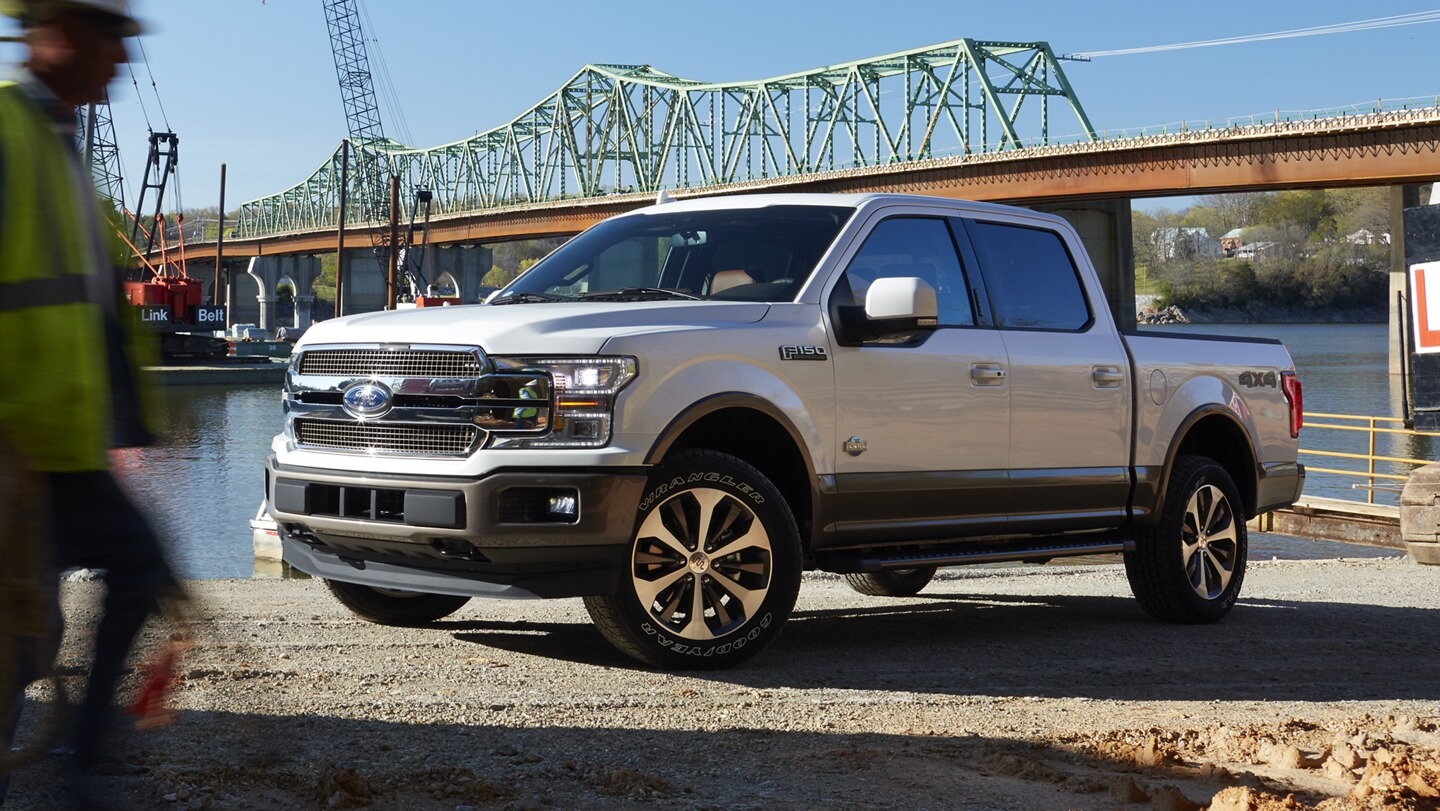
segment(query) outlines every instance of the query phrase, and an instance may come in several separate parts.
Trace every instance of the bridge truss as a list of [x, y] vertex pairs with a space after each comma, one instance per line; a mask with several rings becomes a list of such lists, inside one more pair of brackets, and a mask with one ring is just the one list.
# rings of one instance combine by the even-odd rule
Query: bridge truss
[[[618, 193], [713, 187], [783, 177], [1022, 149], [1051, 143], [1049, 116], [1052, 97], [1075, 114], [1083, 140], [1095, 140], [1095, 132], [1048, 43], [961, 40], [754, 82], [715, 84], [678, 78], [643, 65], [587, 65], [559, 89], [505, 125], [458, 142], [427, 149], [413, 149], [385, 139], [352, 139], [350, 184], [370, 173], [356, 167], [389, 166], [406, 188], [431, 190], [438, 216]], [[306, 180], [283, 192], [243, 204], [238, 235], [248, 238], [337, 227], [341, 149]], [[374, 211], [355, 204], [347, 212], [347, 225], [374, 225]]]

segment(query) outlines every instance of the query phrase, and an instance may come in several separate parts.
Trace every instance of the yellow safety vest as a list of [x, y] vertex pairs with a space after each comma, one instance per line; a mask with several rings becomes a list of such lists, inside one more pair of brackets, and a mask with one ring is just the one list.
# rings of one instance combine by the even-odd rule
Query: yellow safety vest
[[[65, 145], [57, 135], [51, 118], [14, 82], [0, 82], [0, 243], [0, 427], [33, 469], [52, 473], [106, 469], [106, 451], [111, 445], [112, 395], [101, 307], [90, 300], [90, 274], [100, 271], [91, 255], [94, 249], [71, 175]], [[116, 314], [124, 326], [133, 316], [127, 309]], [[135, 386], [142, 386], [137, 366]]]

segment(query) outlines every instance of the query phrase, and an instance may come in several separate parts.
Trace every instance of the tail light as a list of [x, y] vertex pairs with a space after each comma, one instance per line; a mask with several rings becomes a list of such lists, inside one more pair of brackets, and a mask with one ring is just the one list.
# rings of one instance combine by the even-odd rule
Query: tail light
[[1281, 376], [1282, 391], [1289, 405], [1289, 413], [1290, 435], [1294, 438], [1298, 438], [1300, 431], [1303, 426], [1303, 397], [1302, 386], [1295, 371], [1282, 371]]

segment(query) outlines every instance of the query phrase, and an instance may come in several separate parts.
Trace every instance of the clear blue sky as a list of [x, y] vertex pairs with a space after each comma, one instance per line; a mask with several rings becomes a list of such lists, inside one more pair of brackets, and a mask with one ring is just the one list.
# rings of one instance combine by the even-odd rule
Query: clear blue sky
[[[1435, 10], [1440, 0], [1356, 3], [1333, 0], [1218, 0], [1197, 4], [1150, 0], [1033, 0], [1023, 3], [917, 0], [862, 3], [845, 0], [730, 0], [724, 3], [548, 0], [544, 2], [502, 3], [481, 0], [360, 0], [392, 82], [401, 89], [404, 120], [416, 147], [448, 143], [505, 123], [562, 84], [587, 62], [644, 63], [678, 76], [706, 81], [754, 80], [966, 37], [997, 40], [1048, 40], [1057, 53], [1093, 52], [1267, 33]], [[129, 0], [153, 30], [141, 40], [149, 65], [132, 45], [139, 92], [123, 72], [113, 88], [113, 113], [125, 166], [127, 200], [134, 202], [147, 146], [145, 106], [151, 127], [173, 129], [180, 137], [182, 203], [187, 209], [218, 204], [219, 164], [228, 163], [227, 209], [302, 181], [328, 157], [346, 131], [321, 0]], [[1367, 31], [1104, 58], [1065, 67], [1096, 129], [1118, 129], [1440, 94], [1440, 22]], [[1079, 127], [1052, 113], [1052, 134], [1074, 133]], [[0, 44], [0, 63], [18, 60], [19, 47]], [[399, 135], [394, 110], [383, 110], [387, 135]], [[10, 20], [0, 20], [0, 34], [14, 33]], [[165, 115], [149, 86], [152, 74]], [[372, 69], [380, 62], [372, 43]]]

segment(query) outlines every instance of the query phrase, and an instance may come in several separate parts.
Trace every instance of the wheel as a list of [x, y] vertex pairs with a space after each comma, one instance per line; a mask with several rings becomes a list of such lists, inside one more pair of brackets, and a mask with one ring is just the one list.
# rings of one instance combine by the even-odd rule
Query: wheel
[[665, 668], [722, 668], [745, 661], [774, 639], [793, 608], [799, 588], [801, 569], [799, 534], [793, 516], [777, 488], [756, 468], [732, 456], [711, 451], [683, 450], [653, 470], [638, 512], [626, 575], [615, 595], [584, 598], [587, 609], [600, 632], [623, 653], [650, 665]]
[[1173, 467], [1158, 523], [1139, 532], [1135, 550], [1124, 555], [1127, 578], [1142, 607], [1155, 618], [1176, 623], [1209, 623], [1223, 618], [1235, 604], [1245, 576], [1248, 542], [1243, 509], [1236, 486], [1227, 471], [1208, 457], [1180, 456]]
[[427, 624], [453, 614], [469, 601], [469, 597], [378, 588], [327, 579], [326, 585], [334, 596], [351, 611], [362, 618], [377, 624], [399, 626], [415, 626]]
[[852, 573], [844, 575], [844, 579], [851, 588], [862, 594], [873, 596], [888, 596], [893, 597], [910, 596], [918, 593], [930, 582], [937, 570], [935, 566], [923, 566], [911, 568], [885, 570], [878, 572]]

